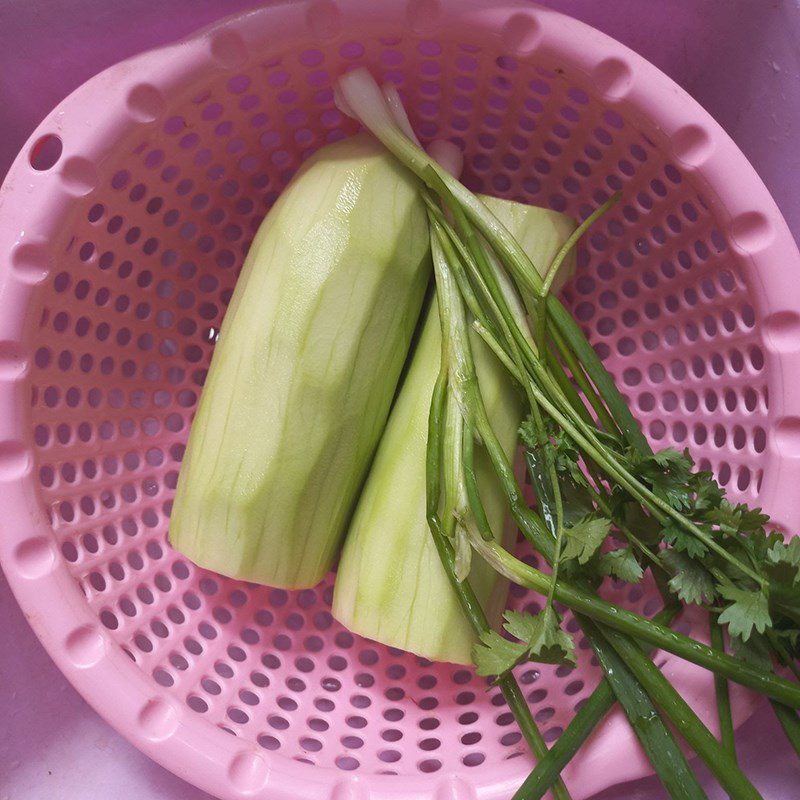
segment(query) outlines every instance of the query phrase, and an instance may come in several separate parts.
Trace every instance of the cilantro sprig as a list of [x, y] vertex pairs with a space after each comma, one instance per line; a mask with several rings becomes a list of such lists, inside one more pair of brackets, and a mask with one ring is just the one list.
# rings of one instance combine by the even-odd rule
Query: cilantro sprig
[[[671, 797], [703, 797], [661, 715], [666, 716], [735, 800], [760, 796], [737, 767], [728, 743], [721, 746], [700, 721], [692, 716], [639, 645], [658, 646], [772, 697], [791, 712], [778, 716], [791, 741], [800, 743], [796, 707], [800, 705], [799, 685], [772, 673], [775, 662], [793, 666], [800, 637], [800, 544], [784, 541], [761, 510], [730, 502], [709, 472], [696, 470], [688, 451], [651, 449], [628, 404], [576, 321], [549, 290], [559, 268], [581, 234], [620, 198], [608, 197], [572, 234], [549, 269], [538, 270], [523, 249], [477, 197], [435, 163], [406, 132], [411, 129], [394, 92], [385, 97], [366, 70], [354, 70], [339, 80], [344, 110], [358, 118], [422, 183], [430, 220], [442, 334], [442, 365], [432, 401], [428, 446], [428, 520], [445, 571], [480, 639], [474, 655], [481, 674], [496, 675], [532, 749], [547, 761], [549, 756], [513, 683], [513, 668], [524, 661], [568, 661], [575, 650], [554, 605], [555, 599], [571, 608], [607, 675], [576, 718], [580, 734], [570, 724], [554, 749], [574, 754], [577, 738], [586, 736], [605, 714], [611, 694], [621, 703]], [[492, 537], [480, 512], [480, 488], [469, 479], [470, 465], [461, 463], [459, 450], [444, 448], [436, 409], [448, 396], [463, 416], [462, 428], [489, 457], [510, 510], [521, 531], [553, 569], [550, 576], [517, 560]], [[520, 433], [538, 507], [530, 510], [485, 414], [467, 333], [470, 326], [486, 343], [523, 392], [530, 417]], [[719, 627], [726, 627], [733, 656], [599, 598], [596, 590], [607, 578], [632, 584], [641, 581], [650, 570], [668, 608], [693, 604], [705, 607]], [[471, 601], [464, 541], [505, 576], [541, 593], [546, 601], [538, 615], [507, 613], [503, 633], [488, 631]], [[443, 525], [440, 520], [439, 471], [458, 488]], [[459, 530], [460, 568], [456, 569], [453, 542], [441, 531]], [[537, 791], [545, 792], [559, 774], [551, 763], [546, 780], [537, 780]], [[564, 785], [555, 783], [556, 794], [565, 797]]]

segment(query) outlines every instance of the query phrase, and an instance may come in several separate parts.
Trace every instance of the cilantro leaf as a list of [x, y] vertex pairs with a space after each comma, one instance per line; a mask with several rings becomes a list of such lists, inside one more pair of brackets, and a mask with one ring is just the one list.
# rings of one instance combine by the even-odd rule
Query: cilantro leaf
[[762, 529], [737, 538], [736, 542], [746, 550], [757, 563], [771, 563], [769, 556], [769, 552], [777, 544], [784, 544], [783, 536], [777, 531], [773, 531], [769, 533]]
[[766, 639], [763, 635], [756, 633], [751, 635], [747, 641], [736, 635], [730, 635], [729, 640], [732, 654], [756, 667], [767, 671], [771, 671], [773, 666], [768, 643]]
[[520, 424], [518, 432], [522, 441], [528, 448], [535, 449], [540, 446], [536, 429], [531, 417], [530, 416]]
[[556, 469], [559, 474], [570, 479], [578, 486], [586, 487], [590, 485], [580, 465], [581, 454], [572, 441], [565, 433], [561, 431], [554, 439], [554, 460]]
[[716, 594], [713, 578], [709, 572], [700, 564], [692, 559], [684, 553], [676, 550], [663, 550], [660, 555], [660, 559], [667, 569], [674, 573], [668, 584], [671, 590], [677, 595], [679, 599], [688, 604], [700, 604], [713, 600]]
[[739, 521], [735, 508], [726, 500], [723, 499], [718, 508], [713, 509], [706, 514], [706, 519], [713, 524], [717, 525], [722, 532], [728, 534], [734, 534], [738, 531]]
[[759, 508], [750, 509], [746, 504], [737, 504], [736, 509], [739, 514], [739, 532], [758, 532], [769, 522], [770, 517]]
[[505, 612], [505, 630], [520, 641], [510, 641], [495, 631], [488, 631], [481, 635], [480, 642], [473, 647], [473, 660], [480, 676], [498, 676], [507, 672], [523, 660], [531, 659], [539, 662], [560, 664], [567, 662], [575, 665], [575, 653], [574, 644], [570, 635], [560, 627], [561, 619], [549, 604], [543, 611], [535, 615], [510, 610]]
[[643, 569], [637, 560], [633, 551], [629, 548], [612, 550], [600, 556], [598, 567], [601, 574], [607, 576], [611, 576], [630, 583], [638, 583], [643, 577]]
[[566, 560], [577, 558], [580, 565], [585, 564], [594, 554], [603, 543], [610, 531], [611, 521], [606, 518], [590, 516], [586, 516], [570, 527], [564, 529], [565, 543], [562, 552], [562, 558]]
[[528, 651], [527, 644], [520, 642], [512, 642], [501, 636], [497, 631], [489, 630], [480, 635], [480, 642], [473, 645], [472, 654], [473, 660], [477, 668], [477, 674], [481, 676], [500, 676], [512, 669]]
[[661, 527], [658, 521], [653, 517], [645, 513], [643, 509], [638, 504], [629, 501], [620, 507], [621, 511], [620, 517], [625, 527], [632, 531], [634, 531], [639, 539], [649, 544], [654, 544], [658, 542], [660, 537]]
[[[775, 542], [767, 554], [768, 560], [774, 564], [781, 564], [800, 569], [800, 536], [795, 536], [788, 542]], [[795, 581], [800, 580], [800, 573]]]
[[744, 642], [748, 641], [753, 630], [762, 633], [772, 625], [767, 599], [762, 591], [742, 589], [728, 583], [718, 586], [720, 595], [730, 602], [719, 616], [719, 624], [727, 624], [730, 636], [739, 636]]
[[694, 535], [688, 532], [678, 524], [673, 523], [662, 529], [662, 538], [666, 543], [671, 545], [677, 550], [685, 553], [691, 558], [701, 558], [707, 554], [708, 550], [706, 545]]
[[800, 537], [795, 537], [787, 542], [777, 533], [773, 533], [770, 542], [758, 542], [760, 553], [771, 586], [779, 592], [797, 595], [800, 582]]
[[562, 505], [562, 521], [565, 526], [570, 526], [594, 511], [594, 507], [591, 498], [585, 488], [577, 484], [569, 477], [564, 477], [560, 482]]
[[677, 474], [688, 474], [694, 465], [694, 461], [689, 454], [688, 448], [681, 452], [673, 448], [666, 448], [655, 452], [647, 459], [668, 471], [674, 472]]
[[705, 515], [708, 521], [719, 526], [720, 530], [730, 536], [740, 532], [746, 533], [759, 531], [770, 518], [759, 509], [750, 509], [746, 504], [739, 504], [735, 506], [723, 499], [718, 507], [711, 510]]
[[529, 657], [537, 662], [558, 664], [566, 662], [575, 664], [575, 655], [574, 644], [570, 635], [560, 627], [561, 619], [549, 603], [542, 611], [535, 615], [514, 611], [506, 611], [504, 617], [506, 621], [504, 627], [511, 634], [527, 644]]
[[695, 493], [694, 507], [696, 511], [702, 514], [719, 507], [724, 498], [724, 491], [718, 484], [714, 478], [712, 473], [708, 471], [702, 471], [692, 475], [692, 487]]
[[[551, 450], [556, 471], [562, 477], [569, 478], [579, 486], [588, 487], [590, 484], [580, 466], [581, 453], [570, 436], [556, 424], [549, 417], [545, 422], [545, 427], [550, 444]], [[534, 449], [540, 446], [535, 428], [530, 417], [520, 427], [520, 436], [528, 448]]]
[[686, 450], [682, 453], [672, 448], [667, 448], [646, 457], [628, 452], [630, 466], [635, 475], [650, 485], [653, 492], [675, 509], [683, 511], [690, 509], [693, 501], [692, 478], [691, 470], [694, 463]]

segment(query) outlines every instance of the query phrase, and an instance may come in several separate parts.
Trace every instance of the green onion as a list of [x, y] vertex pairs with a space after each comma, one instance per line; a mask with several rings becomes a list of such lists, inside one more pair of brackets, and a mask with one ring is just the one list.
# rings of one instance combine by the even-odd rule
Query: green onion
[[[730, 758], [735, 762], [737, 757], [736, 751], [728, 681], [722, 676], [714, 674], [715, 693], [720, 731], [720, 739], [723, 747]], [[723, 631], [714, 615], [709, 615], [710, 641], [712, 647], [719, 651], [725, 651]]]
[[[632, 672], [628, 663], [613, 649], [596, 647], [595, 651], [610, 684], [642, 746], [650, 759], [663, 785], [672, 800], [696, 800], [706, 796], [670, 731], [654, 708], [651, 700]], [[584, 621], [584, 631], [592, 636], [591, 641], [603, 637], [593, 623]]]
[[648, 693], [653, 701], [711, 771], [732, 800], [760, 800], [760, 795], [741, 771], [735, 759], [723, 748], [690, 707], [645, 653], [626, 637], [616, 632], [606, 630], [603, 634], [620, 656]]

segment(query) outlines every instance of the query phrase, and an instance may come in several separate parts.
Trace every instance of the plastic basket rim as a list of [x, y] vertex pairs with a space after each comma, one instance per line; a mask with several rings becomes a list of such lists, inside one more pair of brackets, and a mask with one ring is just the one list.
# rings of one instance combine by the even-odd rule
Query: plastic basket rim
[[[0, 435], [0, 514], [4, 520], [0, 559], [12, 591], [40, 641], [66, 677], [101, 716], [140, 750], [190, 783], [225, 800], [252, 796], [281, 800], [401, 800], [500, 800], [511, 795], [523, 774], [503, 764], [482, 768], [466, 778], [456, 774], [400, 776], [346, 774], [331, 768], [313, 767], [245, 745], [155, 690], [149, 677], [116, 648], [82, 597], [53, 542], [50, 525], [38, 507], [31, 455], [18, 434], [25, 415], [18, 394], [28, 368], [23, 350], [26, 301], [49, 270], [48, 235], [65, 222], [58, 203], [94, 189], [92, 161], [104, 156], [128, 125], [156, 123], [160, 96], [185, 87], [200, 68], [233, 75], [260, 43], [312, 36], [334, 39], [350, 18], [361, 29], [394, 23], [434, 36], [449, 12], [487, 37], [500, 38], [510, 53], [523, 58], [535, 52], [563, 53], [578, 72], [585, 74], [612, 108], [637, 109], [672, 139], [673, 154], [684, 170], [708, 184], [708, 202], [727, 219], [736, 252], [751, 261], [752, 294], [765, 326], [765, 343], [771, 354], [769, 423], [773, 446], [769, 448], [761, 499], [779, 523], [788, 528], [800, 517], [800, 503], [791, 497], [800, 479], [800, 393], [791, 394], [791, 375], [800, 373], [800, 285], [790, 274], [800, 265], [800, 255], [774, 200], [741, 151], [703, 108], [658, 68], [614, 39], [577, 20], [521, 0], [496, 0], [488, 5], [472, 0], [396, 0], [376, 5], [367, 0], [315, 0], [309, 3], [274, 3], [227, 17], [176, 43], [142, 53], [104, 70], [71, 93], [37, 127], [11, 166], [0, 193]], [[636, 758], [608, 773], [604, 770], [582, 770], [580, 780], [586, 796], [649, 773]], [[43, 135], [58, 133], [64, 145], [57, 169], [37, 173], [29, 164], [29, 150]], [[25, 238], [26, 226], [38, 231], [36, 242]], [[140, 103], [143, 85], [153, 101]], [[143, 721], [154, 717], [162, 722], [154, 728]], [[775, 335], [787, 327], [798, 336]], [[21, 567], [21, 552], [34, 553]]]

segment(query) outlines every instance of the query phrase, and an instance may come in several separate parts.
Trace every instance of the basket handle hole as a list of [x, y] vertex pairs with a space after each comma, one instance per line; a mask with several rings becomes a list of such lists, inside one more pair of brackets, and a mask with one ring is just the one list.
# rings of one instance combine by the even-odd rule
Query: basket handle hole
[[63, 143], [60, 137], [54, 134], [46, 134], [38, 139], [30, 150], [29, 161], [34, 170], [41, 171], [46, 171], [52, 168], [58, 161], [62, 155], [63, 147]]

